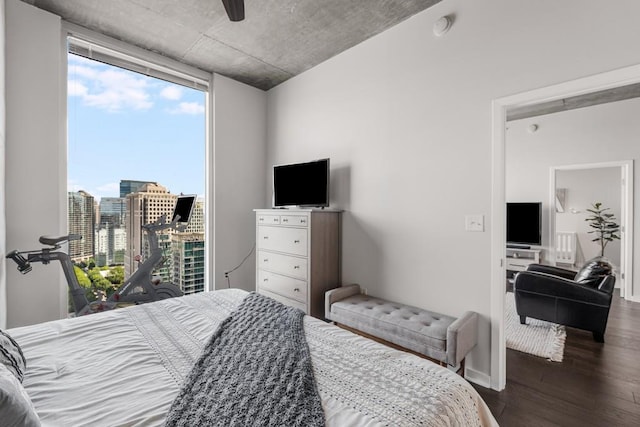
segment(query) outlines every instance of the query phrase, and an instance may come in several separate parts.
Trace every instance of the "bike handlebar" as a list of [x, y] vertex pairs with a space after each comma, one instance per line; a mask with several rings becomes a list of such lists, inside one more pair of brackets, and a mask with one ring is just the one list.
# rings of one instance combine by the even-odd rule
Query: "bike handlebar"
[[18, 266], [17, 268], [20, 273], [26, 274], [32, 270], [31, 264], [23, 257], [21, 253], [15, 250], [6, 255], [6, 257], [14, 260]]

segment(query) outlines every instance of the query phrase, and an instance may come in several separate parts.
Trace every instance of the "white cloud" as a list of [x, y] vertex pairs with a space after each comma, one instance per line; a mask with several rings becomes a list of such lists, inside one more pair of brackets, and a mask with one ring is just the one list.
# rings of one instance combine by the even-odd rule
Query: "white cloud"
[[104, 194], [104, 197], [118, 197], [120, 193], [120, 187], [119, 182], [114, 182], [116, 183], [108, 183], [97, 187], [97, 191], [102, 194]]
[[84, 191], [91, 195], [97, 201], [104, 197], [119, 197], [120, 191], [119, 186], [119, 182], [111, 183], [107, 183], [99, 186], [95, 188], [89, 187], [82, 185], [76, 180], [69, 179], [67, 183], [67, 191], [72, 192]]
[[78, 192], [76, 191], [84, 190], [84, 187], [74, 180], [68, 180], [67, 185], [67, 191], [72, 192]]
[[205, 110], [203, 105], [196, 102], [180, 102], [177, 108], [171, 109], [169, 112], [172, 114], [202, 114]]
[[70, 65], [69, 70], [70, 79], [68, 85], [70, 95], [81, 97], [84, 104], [112, 112], [118, 112], [126, 109], [143, 110], [150, 109], [153, 105], [148, 92], [149, 85], [146, 79], [125, 71], [114, 68], [102, 69], [96, 66]]
[[76, 80], [69, 80], [68, 83], [67, 88], [69, 97], [70, 96], [86, 96], [88, 92], [88, 88], [81, 82]]
[[69, 65], [68, 70], [68, 75], [75, 78], [80, 79], [95, 79], [99, 76], [99, 71], [89, 66], [79, 65]]
[[166, 99], [171, 100], [177, 100], [181, 99], [182, 95], [182, 89], [176, 86], [167, 86], [160, 91], [160, 96]]

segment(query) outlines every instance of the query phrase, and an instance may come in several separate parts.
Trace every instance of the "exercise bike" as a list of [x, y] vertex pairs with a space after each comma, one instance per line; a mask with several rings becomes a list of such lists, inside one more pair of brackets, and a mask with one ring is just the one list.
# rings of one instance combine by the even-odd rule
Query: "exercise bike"
[[85, 289], [78, 282], [70, 256], [63, 251], [58, 251], [64, 243], [81, 239], [82, 235], [74, 234], [58, 237], [52, 237], [40, 236], [39, 242], [50, 247], [29, 251], [12, 251], [5, 257], [15, 260], [17, 268], [22, 274], [26, 274], [32, 270], [31, 263], [40, 262], [45, 265], [53, 261], [60, 261], [68, 285], [76, 316], [80, 316], [110, 310], [117, 308], [151, 302], [184, 295], [179, 287], [171, 283], [161, 283], [152, 276], [153, 271], [163, 260], [162, 250], [159, 246], [157, 232], [172, 228], [179, 232], [184, 231], [187, 227], [195, 202], [196, 196], [179, 196], [174, 209], [171, 222], [167, 222], [166, 215], [161, 216], [155, 223], [143, 225], [142, 229], [146, 231], [151, 255], [141, 263], [138, 268], [123, 284], [120, 288], [104, 301], [89, 302], [85, 294]]

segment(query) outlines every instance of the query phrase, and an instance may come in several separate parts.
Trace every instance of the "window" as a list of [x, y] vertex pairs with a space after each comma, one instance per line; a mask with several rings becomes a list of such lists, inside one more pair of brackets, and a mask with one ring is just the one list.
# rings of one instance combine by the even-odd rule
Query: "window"
[[70, 253], [78, 266], [77, 274], [87, 276], [80, 279], [90, 299], [106, 298], [138, 267], [137, 259], [148, 256], [149, 249], [141, 225], [156, 221], [162, 215], [170, 216], [179, 193], [199, 195], [188, 229], [184, 232], [170, 231], [158, 238], [165, 257], [154, 273], [182, 288], [184, 293], [204, 291], [206, 281], [204, 269], [187, 268], [192, 264], [205, 265], [205, 206], [207, 81], [168, 68], [76, 36], [69, 36], [68, 41], [68, 180], [69, 232], [83, 234], [83, 240], [70, 243]]

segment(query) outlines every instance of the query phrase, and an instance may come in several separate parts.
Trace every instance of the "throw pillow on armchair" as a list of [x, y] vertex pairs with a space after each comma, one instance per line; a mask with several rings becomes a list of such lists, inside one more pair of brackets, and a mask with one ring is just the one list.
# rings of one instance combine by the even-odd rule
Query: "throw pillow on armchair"
[[607, 258], [600, 256], [588, 260], [583, 267], [579, 270], [574, 279], [576, 282], [596, 288], [601, 284], [602, 279], [606, 276], [614, 274], [612, 264]]

